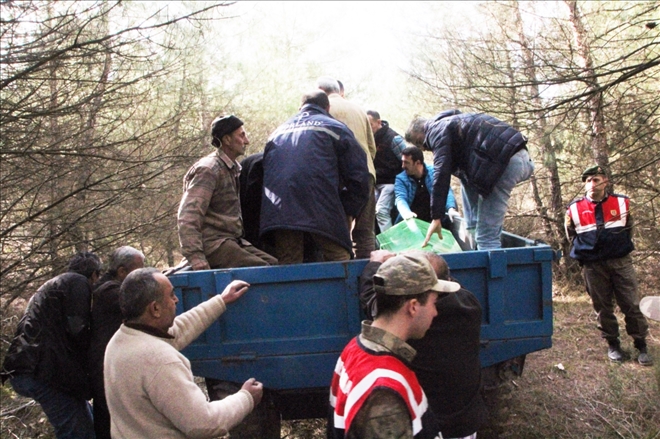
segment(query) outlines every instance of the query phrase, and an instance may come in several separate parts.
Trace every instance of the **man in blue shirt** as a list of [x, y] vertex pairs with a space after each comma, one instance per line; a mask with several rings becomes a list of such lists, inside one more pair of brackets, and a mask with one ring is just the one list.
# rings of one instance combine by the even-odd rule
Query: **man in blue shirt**
[[[399, 213], [396, 222], [415, 217], [428, 223], [432, 222], [431, 207], [434, 173], [433, 167], [425, 164], [422, 150], [414, 146], [402, 150], [402, 165], [403, 171], [397, 175], [395, 182], [395, 203]], [[459, 216], [453, 191], [449, 187], [445, 207], [446, 217], [443, 223], [443, 228], [450, 229], [454, 218]]]

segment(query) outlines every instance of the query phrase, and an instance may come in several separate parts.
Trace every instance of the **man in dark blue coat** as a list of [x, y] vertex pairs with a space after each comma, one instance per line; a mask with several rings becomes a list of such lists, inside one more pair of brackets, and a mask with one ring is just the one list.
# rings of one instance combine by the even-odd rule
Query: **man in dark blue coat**
[[464, 114], [457, 110], [447, 110], [428, 120], [421, 118], [413, 120], [406, 133], [406, 140], [421, 148], [433, 151], [435, 172], [431, 205], [433, 219], [426, 238], [425, 246], [434, 232], [441, 233], [441, 221], [445, 215], [445, 206], [451, 175], [456, 175], [462, 182], [463, 207], [468, 229], [476, 238], [477, 247], [480, 251], [501, 248], [500, 237], [511, 191], [517, 184], [530, 178], [535, 168], [527, 149], [527, 139], [518, 131], [506, 123], [486, 114]]
[[265, 148], [263, 157], [264, 189], [262, 200], [260, 236], [271, 238], [280, 264], [301, 263], [303, 259], [305, 233], [309, 235], [322, 254], [322, 261], [348, 260], [352, 257], [352, 247], [349, 225], [366, 203], [369, 196], [369, 173], [365, 154], [352, 133], [346, 126], [329, 115], [329, 99], [322, 90], [316, 90], [304, 96], [300, 111], [272, 133]]

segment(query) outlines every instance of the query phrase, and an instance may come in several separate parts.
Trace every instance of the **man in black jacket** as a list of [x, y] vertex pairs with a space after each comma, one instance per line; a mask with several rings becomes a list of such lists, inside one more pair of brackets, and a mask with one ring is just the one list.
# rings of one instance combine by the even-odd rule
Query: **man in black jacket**
[[245, 239], [261, 250], [267, 251], [261, 241], [259, 236], [261, 204], [263, 188], [263, 152], [259, 152], [244, 158], [241, 162], [241, 169], [239, 177], [240, 186], [241, 190], [239, 195], [245, 235]]
[[381, 120], [379, 113], [370, 109], [367, 114], [371, 128], [373, 132], [377, 151], [374, 160], [374, 165], [376, 173], [376, 184], [375, 188], [376, 204], [376, 220], [381, 234], [392, 226], [392, 210], [394, 206], [394, 185], [396, 177], [401, 171], [402, 161], [402, 151], [407, 147], [404, 139], [390, 127], [387, 121]]
[[425, 246], [434, 232], [441, 233], [441, 221], [445, 215], [445, 203], [452, 173], [458, 177], [462, 184], [463, 208], [468, 230], [475, 235], [478, 250], [501, 249], [500, 238], [504, 219], [512, 189], [519, 183], [530, 178], [535, 168], [527, 149], [527, 139], [518, 131], [506, 123], [486, 114], [464, 114], [457, 110], [447, 110], [430, 119], [418, 118], [412, 121], [406, 133], [406, 140], [421, 148], [433, 151], [435, 172], [431, 205], [433, 219], [424, 244]]
[[6, 355], [1, 374], [3, 383], [8, 378], [17, 394], [37, 400], [53, 426], [58, 439], [65, 438], [91, 439], [95, 438], [91, 409], [87, 400], [91, 397], [87, 369], [87, 353], [89, 341], [91, 285], [98, 280], [102, 262], [94, 253], [80, 252], [71, 259], [68, 272], [59, 275], [45, 283], [30, 300]]
[[96, 439], [110, 439], [110, 417], [105, 396], [103, 369], [104, 353], [108, 343], [123, 321], [122, 315], [119, 303], [119, 293], [122, 282], [130, 272], [144, 267], [144, 254], [131, 246], [122, 246], [114, 251], [110, 257], [107, 271], [95, 285], [92, 296], [91, 319], [91, 338], [89, 352], [90, 381], [93, 395], [93, 404], [94, 424]]

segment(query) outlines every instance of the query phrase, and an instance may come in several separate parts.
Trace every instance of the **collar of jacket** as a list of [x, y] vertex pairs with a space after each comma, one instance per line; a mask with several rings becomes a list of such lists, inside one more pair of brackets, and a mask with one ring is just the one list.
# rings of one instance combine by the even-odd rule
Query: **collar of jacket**
[[154, 336], [161, 338], [170, 339], [174, 339], [175, 337], [168, 333], [164, 332], [157, 328], [148, 325], [136, 323], [126, 323], [125, 321], [124, 325], [128, 327], [148, 334]]
[[607, 200], [610, 195], [610, 194], [606, 192], [604, 196], [601, 200], [597, 201], [596, 201], [592, 199], [587, 195], [585, 193], [585, 198], [592, 203], [597, 204], [603, 203], [603, 202]]
[[371, 321], [362, 321], [360, 338], [366, 347], [375, 351], [388, 351], [410, 363], [416, 355], [416, 350], [403, 340], [384, 330], [373, 326]]
[[329, 117], [333, 117], [330, 114], [321, 107], [315, 104], [310, 104], [308, 103], [301, 107], [299, 114], [305, 112], [305, 111], [309, 112], [311, 109], [312, 111], [320, 113]]
[[428, 130], [429, 127], [434, 123], [442, 119], [456, 115], [461, 114], [463, 113], [459, 110], [455, 109], [450, 109], [452, 110], [447, 110], [439, 113], [431, 119], [428, 120], [425, 125], [425, 129]]
[[[387, 137], [390, 131], [390, 128], [388, 122], [386, 121], [381, 120], [382, 125], [380, 129], [374, 133], [374, 140], [378, 143], [382, 143]], [[398, 135], [396, 133], [392, 131], [392, 138], [396, 135]]]
[[217, 148], [216, 153], [218, 157], [227, 167], [229, 170], [236, 168], [236, 172], [239, 174], [242, 168], [241, 165], [236, 161], [233, 160], [229, 158], [226, 154], [221, 148]]

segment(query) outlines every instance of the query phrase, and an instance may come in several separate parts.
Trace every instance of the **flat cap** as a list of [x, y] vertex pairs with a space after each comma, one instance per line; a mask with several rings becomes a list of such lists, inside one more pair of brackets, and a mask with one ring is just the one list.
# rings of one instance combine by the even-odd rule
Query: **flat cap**
[[233, 115], [225, 116], [218, 117], [213, 121], [211, 125], [212, 143], [214, 147], [219, 147], [221, 143], [221, 139], [224, 135], [229, 134], [241, 127], [244, 123], [237, 117]]
[[583, 182], [585, 182], [587, 178], [587, 177], [597, 175], [608, 175], [603, 167], [598, 165], [594, 165], [584, 170], [581, 177]]
[[424, 256], [413, 254], [400, 254], [384, 262], [379, 268], [373, 278], [375, 291], [388, 295], [396, 295], [401, 296], [422, 294], [427, 291], [435, 291], [441, 293], [454, 293], [460, 289], [459, 283], [442, 280], [438, 280], [434, 270], [430, 263]]

